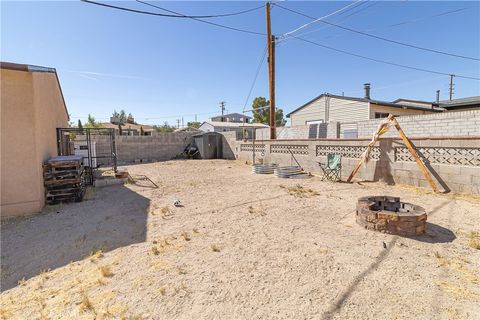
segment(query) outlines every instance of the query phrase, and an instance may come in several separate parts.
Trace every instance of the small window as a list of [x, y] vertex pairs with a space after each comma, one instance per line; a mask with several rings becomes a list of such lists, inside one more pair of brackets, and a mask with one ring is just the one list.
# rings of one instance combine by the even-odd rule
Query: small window
[[314, 120], [308, 121], [305, 122], [306, 125], [315, 124], [324, 123], [324, 120], [322, 119], [318, 120]]
[[376, 119], [381, 118], [387, 118], [389, 114], [390, 113], [387, 113], [375, 112], [375, 117]]

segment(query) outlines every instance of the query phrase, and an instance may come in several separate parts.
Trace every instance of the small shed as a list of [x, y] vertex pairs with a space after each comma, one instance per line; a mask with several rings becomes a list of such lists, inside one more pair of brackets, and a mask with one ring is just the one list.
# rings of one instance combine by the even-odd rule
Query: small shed
[[200, 134], [194, 136], [194, 141], [199, 151], [200, 155], [202, 159], [223, 159], [222, 141], [223, 137], [220, 133], [212, 132], [207, 132]]

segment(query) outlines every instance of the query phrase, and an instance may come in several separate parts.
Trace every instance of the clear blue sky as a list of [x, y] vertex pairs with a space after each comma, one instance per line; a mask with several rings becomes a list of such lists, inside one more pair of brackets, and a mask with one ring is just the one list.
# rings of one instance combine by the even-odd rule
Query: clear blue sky
[[[105, 122], [114, 109], [130, 111], [140, 123], [160, 124], [167, 120], [171, 125], [183, 115], [185, 123], [198, 114], [198, 121], [203, 120], [219, 112], [218, 102], [225, 100], [229, 112], [241, 112], [266, 43], [265, 37], [226, 30], [188, 19], [166, 18], [119, 11], [76, 1], [50, 2], [9, 2], [1, 1], [1, 60], [53, 67], [57, 69], [72, 121], [85, 120], [89, 113]], [[390, 101], [399, 97], [434, 101], [436, 89], [441, 89], [441, 99], [447, 99], [449, 77], [384, 65], [335, 52], [292, 39], [278, 45], [276, 64], [277, 105], [287, 113], [323, 92], [362, 97], [363, 82], [372, 82], [372, 98]], [[366, 1], [360, 7], [329, 17], [327, 21], [392, 39], [430, 48], [480, 58], [480, 2], [420, 2], [410, 1], [380, 2]], [[479, 77], [480, 65], [478, 61], [465, 60], [412, 49], [373, 39], [317, 23], [297, 33], [312, 31], [303, 37], [329, 46], [374, 58], [445, 72]], [[263, 4], [255, 1], [233, 2], [179, 2], [151, 2], [187, 15], [217, 14], [248, 9]], [[317, 17], [324, 16], [351, 3], [336, 1], [308, 2], [286, 1], [280, 5]], [[208, 20], [235, 27], [265, 32], [265, 14], [263, 9], [242, 15]], [[294, 29], [310, 20], [275, 7], [272, 11], [272, 26], [274, 34], [279, 35]], [[480, 81], [455, 78], [455, 97], [480, 95]], [[267, 68], [264, 62], [250, 101], [256, 96], [268, 96]], [[109, 2], [109, 4], [150, 11], [155, 9], [133, 1]], [[441, 16], [431, 17], [441, 13], [462, 8], [467, 10]]]

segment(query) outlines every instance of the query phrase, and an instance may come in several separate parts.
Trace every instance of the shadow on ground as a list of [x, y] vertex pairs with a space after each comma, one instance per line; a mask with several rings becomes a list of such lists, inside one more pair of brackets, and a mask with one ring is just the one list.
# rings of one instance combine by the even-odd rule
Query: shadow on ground
[[146, 236], [147, 210], [150, 200], [123, 186], [112, 186], [94, 189], [93, 199], [81, 202], [54, 206], [47, 206], [41, 214], [26, 218], [18, 218], [4, 222], [1, 227], [1, 292], [17, 285], [18, 281], [23, 278], [28, 279], [39, 274], [44, 270], [59, 268], [73, 261], [81, 260], [94, 251], [99, 250], [108, 251], [135, 243], [145, 242]]
[[[351, 295], [355, 292], [362, 281], [373, 272], [377, 270], [395, 246], [396, 242], [402, 237], [396, 235], [391, 238], [390, 242], [386, 245], [385, 250], [381, 251], [375, 261], [353, 279], [353, 281], [342, 290], [334, 301], [330, 302], [329, 307], [323, 314], [321, 318], [322, 320], [331, 319], [336, 313], [340, 312], [345, 303], [347, 302]], [[425, 236], [417, 237], [412, 237], [412, 239], [431, 243], [450, 242], [455, 239], [455, 235], [450, 230], [431, 223], [427, 223], [427, 233]], [[452, 202], [450, 201], [446, 201], [429, 211], [428, 215], [431, 216]]]

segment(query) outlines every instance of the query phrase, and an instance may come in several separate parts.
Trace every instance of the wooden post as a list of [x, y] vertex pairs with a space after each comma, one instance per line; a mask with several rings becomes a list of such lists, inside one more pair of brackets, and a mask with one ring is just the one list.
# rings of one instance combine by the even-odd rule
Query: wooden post
[[[392, 114], [389, 114], [388, 119], [393, 126], [395, 127], [405, 144], [407, 148], [416, 162], [425, 177], [430, 185], [434, 192], [439, 192], [436, 185], [429, 173], [421, 161], [415, 150], [415, 149], [396, 120]], [[365, 161], [365, 154], [368, 150], [372, 148], [374, 144], [378, 139], [376, 139], [368, 145], [360, 160], [348, 178], [346, 182], [350, 182], [359, 170], [361, 166]], [[374, 135], [377, 136], [377, 133]]]
[[266, 14], [267, 42], [268, 58], [269, 80], [269, 88], [270, 114], [269, 118], [270, 132], [270, 139], [276, 139], [276, 132], [275, 109], [275, 38], [271, 32], [270, 4], [268, 1], [266, 4]]
[[430, 185], [434, 192], [438, 192], [437, 186], [436, 185], [429, 173], [420, 159], [411, 143], [396, 120], [392, 114], [389, 114], [388, 118], [390, 121], [395, 127], [399, 133], [406, 146], [419, 167], [425, 177]]
[[362, 156], [368, 151], [366, 150], [371, 149], [372, 146], [369, 145], [365, 151], [362, 155], [360, 160], [357, 164], [352, 172], [349, 176], [347, 180], [347, 182], [351, 182], [351, 181], [356, 174], [359, 170], [361, 166], [364, 162], [365, 160], [365, 156]]

